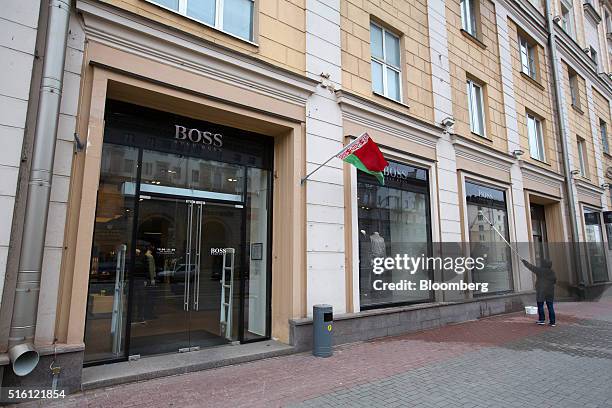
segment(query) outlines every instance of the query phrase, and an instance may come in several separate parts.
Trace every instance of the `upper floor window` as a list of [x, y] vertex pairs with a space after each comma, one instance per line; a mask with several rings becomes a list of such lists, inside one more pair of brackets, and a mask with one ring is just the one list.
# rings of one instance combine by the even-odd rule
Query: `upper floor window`
[[476, 2], [479, 0], [460, 0], [461, 11], [462, 29], [474, 36], [478, 35], [477, 24], [478, 9]]
[[573, 38], [575, 34], [574, 33], [574, 22], [573, 7], [571, 1], [567, 0], [561, 0], [561, 24], [564, 30]]
[[598, 54], [594, 47], [590, 46], [589, 47], [589, 54], [591, 59], [595, 64], [598, 68], [599, 63], [598, 62]]
[[585, 140], [579, 137], [578, 136], [577, 142], [578, 156], [579, 166], [580, 166], [579, 170], [582, 177], [588, 177], [587, 167], [586, 144]]
[[233, 35], [249, 41], [253, 41], [253, 18], [254, 0], [146, 0], [208, 25]]
[[471, 132], [484, 137], [485, 135], [484, 105], [483, 90], [482, 85], [479, 84], [468, 78], [467, 83], [468, 111], [470, 122], [470, 126]]
[[577, 73], [576, 73], [570, 69], [568, 70], [569, 76], [569, 87], [571, 99], [572, 106], [576, 108], [580, 109], [581, 104], [580, 102], [579, 81]]
[[400, 52], [400, 40], [398, 36], [390, 32], [386, 29], [372, 22], [370, 27], [371, 45], [371, 57], [372, 87], [374, 92], [397, 101], [401, 101], [401, 81]]
[[600, 132], [602, 147], [603, 152], [606, 153], [610, 153], [609, 149], [609, 145], [607, 135], [607, 123], [603, 120], [601, 118], [599, 122], [600, 126]]
[[531, 43], [524, 37], [519, 37], [519, 41], [521, 64], [521, 68], [522, 72], [529, 76], [533, 79], [537, 79], [536, 58], [536, 51], [537, 53], [536, 45]]
[[537, 160], [541, 161], [545, 161], [545, 152], [543, 136], [542, 124], [541, 120], [533, 115], [528, 113], [527, 116], [527, 125], [529, 144], [530, 153], [531, 157]]

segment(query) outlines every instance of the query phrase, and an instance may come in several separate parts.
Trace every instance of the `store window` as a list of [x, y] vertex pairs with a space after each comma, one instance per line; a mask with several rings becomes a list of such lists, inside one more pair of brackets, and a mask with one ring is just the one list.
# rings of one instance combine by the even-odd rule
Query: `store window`
[[254, 0], [146, 0], [198, 21], [215, 28], [249, 41], [253, 41], [253, 20]]
[[465, 186], [466, 190], [467, 218], [471, 257], [486, 257], [485, 267], [481, 270], [473, 270], [472, 281], [489, 284], [488, 294], [495, 293], [507, 292], [512, 290], [512, 274], [511, 251], [504, 240], [509, 241], [508, 217], [505, 191], [470, 182], [466, 182]]
[[362, 309], [401, 304], [429, 301], [433, 298], [431, 291], [381, 291], [375, 290], [374, 281], [379, 280], [390, 283], [405, 279], [417, 282], [422, 279], [430, 279], [431, 271], [420, 269], [413, 275], [405, 271], [391, 270], [378, 275], [373, 273], [373, 258], [402, 256], [406, 254], [413, 257], [431, 256], [431, 226], [428, 170], [391, 161], [385, 172], [385, 185], [381, 186], [376, 178], [360, 171], [357, 178], [358, 196], [359, 264], [360, 288], [360, 300]]
[[585, 232], [586, 257], [588, 261], [593, 282], [603, 282], [608, 280], [607, 268], [605, 254], [601, 221], [599, 212], [593, 209], [585, 208], [584, 212]]

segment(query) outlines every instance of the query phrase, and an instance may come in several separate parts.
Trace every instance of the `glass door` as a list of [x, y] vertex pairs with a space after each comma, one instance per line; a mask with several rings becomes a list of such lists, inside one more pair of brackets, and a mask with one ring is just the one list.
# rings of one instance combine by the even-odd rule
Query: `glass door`
[[186, 304], [190, 280], [194, 267], [188, 252], [190, 242], [192, 241], [189, 221], [192, 216], [190, 207], [185, 200], [140, 195], [138, 204], [137, 239], [135, 245], [135, 260], [131, 283], [131, 298], [130, 355], [143, 355], [175, 352], [189, 347], [188, 309]]
[[239, 327], [241, 327], [240, 315], [242, 286], [244, 219], [243, 205], [210, 203], [194, 203], [193, 236], [195, 236], [193, 250], [197, 252], [193, 276], [190, 283], [191, 291], [189, 307], [190, 348], [201, 348], [241, 340]]

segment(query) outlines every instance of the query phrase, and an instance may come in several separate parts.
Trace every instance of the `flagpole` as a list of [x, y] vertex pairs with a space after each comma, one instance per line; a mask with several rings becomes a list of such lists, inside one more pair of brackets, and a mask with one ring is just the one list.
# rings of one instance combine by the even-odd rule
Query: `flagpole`
[[314, 173], [331, 161], [332, 159], [345, 150], [355, 143], [358, 139], [366, 133], [367, 132], [363, 132], [362, 134], [345, 146], [339, 151], [335, 154], [333, 155], [323, 163], [321, 164], [315, 169], [309, 173], [303, 178], [301, 179], [301, 183], [299, 184], [304, 184], [307, 179]]

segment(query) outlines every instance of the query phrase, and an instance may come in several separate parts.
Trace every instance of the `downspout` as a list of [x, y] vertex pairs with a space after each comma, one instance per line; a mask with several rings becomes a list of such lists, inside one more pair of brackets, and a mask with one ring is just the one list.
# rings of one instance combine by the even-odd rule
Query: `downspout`
[[15, 375], [24, 376], [34, 370], [39, 360], [39, 354], [35, 349], [34, 344], [44, 247], [51, 188], [53, 167], [66, 52], [70, 12], [70, 0], [49, 0], [49, 9], [43, 67], [35, 130], [31, 169], [29, 176], [27, 202], [24, 220], [24, 226], [11, 325], [9, 335], [9, 356]]
[[571, 222], [573, 242], [572, 248], [574, 261], [573, 264], [575, 270], [579, 270], [578, 277], [580, 285], [586, 283], [579, 263], [580, 255], [579, 248], [577, 247], [579, 240], [579, 235], [576, 212], [576, 204], [574, 198], [574, 188], [571, 177], [572, 173], [569, 161], [569, 146], [567, 130], [564, 123], [564, 113], [563, 96], [560, 83], [561, 78], [557, 56], [557, 49], [555, 29], [552, 14], [550, 0], [545, 0], [547, 28], [549, 33], [549, 44], [552, 67], [553, 82], [555, 83], [555, 101], [559, 118], [559, 126], [561, 137], [562, 153], [566, 187], [568, 198]]

